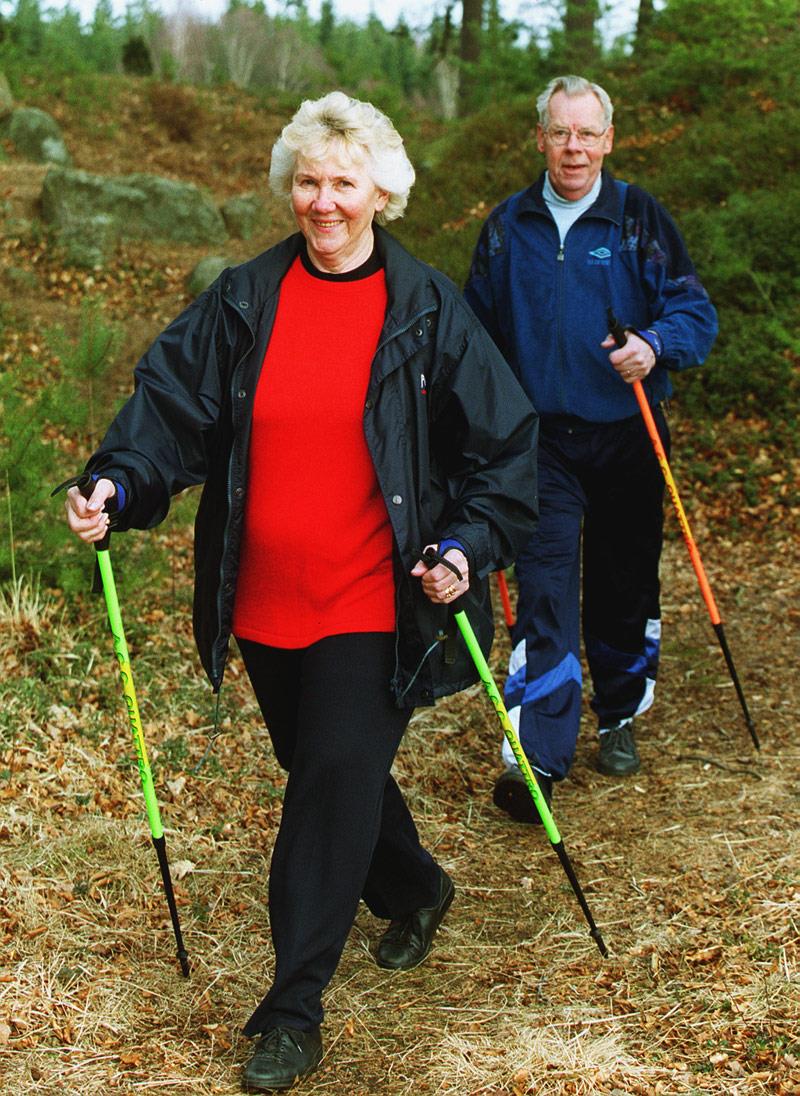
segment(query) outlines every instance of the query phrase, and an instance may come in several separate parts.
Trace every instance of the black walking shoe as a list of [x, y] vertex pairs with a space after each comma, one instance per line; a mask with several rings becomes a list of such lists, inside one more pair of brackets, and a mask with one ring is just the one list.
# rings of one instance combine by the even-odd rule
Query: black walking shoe
[[392, 970], [410, 970], [420, 964], [427, 956], [431, 948], [434, 936], [454, 897], [454, 883], [441, 868], [440, 900], [432, 907], [418, 909], [403, 919], [393, 920], [379, 942], [376, 955], [377, 966]]
[[322, 1058], [322, 1043], [319, 1027], [309, 1032], [283, 1027], [276, 1027], [268, 1031], [259, 1038], [253, 1055], [244, 1070], [242, 1081], [243, 1088], [249, 1092], [275, 1091], [288, 1089], [299, 1079], [316, 1069]]
[[[494, 787], [493, 801], [496, 806], [507, 813], [517, 822], [532, 824], [540, 823], [541, 820], [523, 774], [517, 766], [505, 770], [498, 779]], [[549, 808], [552, 800], [552, 778], [535, 771], [536, 781]]]
[[623, 724], [618, 724], [600, 731], [600, 747], [597, 764], [598, 771], [604, 775], [623, 776], [638, 772], [641, 762], [633, 734], [633, 721]]

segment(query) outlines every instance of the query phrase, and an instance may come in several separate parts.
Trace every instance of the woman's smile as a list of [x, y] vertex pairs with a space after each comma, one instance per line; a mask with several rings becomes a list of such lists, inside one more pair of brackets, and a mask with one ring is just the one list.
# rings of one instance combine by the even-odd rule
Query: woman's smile
[[314, 160], [298, 157], [291, 193], [292, 208], [299, 228], [306, 239], [309, 256], [313, 264], [326, 272], [339, 273], [354, 269], [369, 258], [373, 245], [372, 225], [375, 214], [384, 208], [389, 195], [377, 187], [365, 166], [349, 159], [343, 151], [337, 156], [332, 148], [324, 159]]

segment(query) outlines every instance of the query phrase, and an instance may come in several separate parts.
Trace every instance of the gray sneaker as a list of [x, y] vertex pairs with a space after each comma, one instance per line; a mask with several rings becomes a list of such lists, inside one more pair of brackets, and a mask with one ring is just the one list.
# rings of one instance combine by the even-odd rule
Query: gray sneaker
[[597, 767], [600, 773], [611, 776], [623, 776], [635, 773], [639, 770], [641, 763], [633, 734], [633, 721], [622, 724], [618, 724], [600, 730], [600, 746]]

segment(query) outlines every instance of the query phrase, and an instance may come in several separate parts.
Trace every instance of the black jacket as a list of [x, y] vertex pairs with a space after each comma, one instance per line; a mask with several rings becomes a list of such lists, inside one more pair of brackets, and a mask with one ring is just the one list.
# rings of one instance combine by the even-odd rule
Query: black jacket
[[[408, 253], [385, 231], [375, 228], [377, 244], [385, 264], [388, 304], [364, 407], [364, 430], [393, 531], [397, 596], [397, 663], [391, 686], [398, 705], [425, 704], [473, 683], [477, 678], [465, 646], [455, 633], [451, 607], [433, 605], [409, 573], [424, 545], [452, 536], [464, 546], [470, 563], [471, 589], [463, 604], [486, 651], [492, 635], [487, 575], [512, 561], [532, 533], [536, 516], [536, 414], [494, 345], [449, 280]], [[120, 482], [127, 498], [114, 528], [151, 527], [165, 518], [172, 495], [191, 485], [205, 483], [196, 518], [194, 628], [201, 660], [216, 692], [221, 685], [230, 637], [247, 483], [249, 438], [254, 394], [275, 317], [282, 278], [305, 243], [298, 233], [250, 261], [227, 271], [163, 331], [135, 368], [135, 392], [121, 410], [86, 468]]]

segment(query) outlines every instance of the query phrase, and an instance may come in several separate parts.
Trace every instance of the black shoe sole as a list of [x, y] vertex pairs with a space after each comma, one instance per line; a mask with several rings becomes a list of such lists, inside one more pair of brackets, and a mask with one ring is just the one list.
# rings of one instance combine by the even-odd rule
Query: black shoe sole
[[601, 761], [598, 760], [596, 767], [598, 772], [603, 775], [620, 777], [632, 775], [639, 771], [641, 767], [641, 762], [637, 761], [633, 766], [622, 770], [610, 767], [604, 767]]
[[318, 1068], [324, 1055], [321, 1050], [319, 1055], [313, 1063], [292, 1078], [280, 1083], [276, 1082], [249, 1080], [245, 1075], [242, 1079], [241, 1086], [245, 1092], [268, 1092], [285, 1091], [291, 1088], [299, 1081], [308, 1076]]
[[[495, 805], [506, 813], [515, 821], [526, 824], [541, 824], [541, 819], [527, 784], [521, 779], [510, 774], [503, 774], [496, 783], [493, 794], [493, 801]], [[537, 782], [549, 807], [551, 799], [543, 786], [543, 782]]]
[[309, 1075], [319, 1067], [324, 1054], [324, 1048], [320, 1045], [314, 1052], [311, 1059], [304, 1068], [290, 1077], [285, 1076], [278, 1080], [259, 1079], [248, 1075], [247, 1071], [253, 1060], [246, 1066], [241, 1077], [241, 1088], [247, 1092], [266, 1092], [285, 1091], [293, 1087], [296, 1083]]

